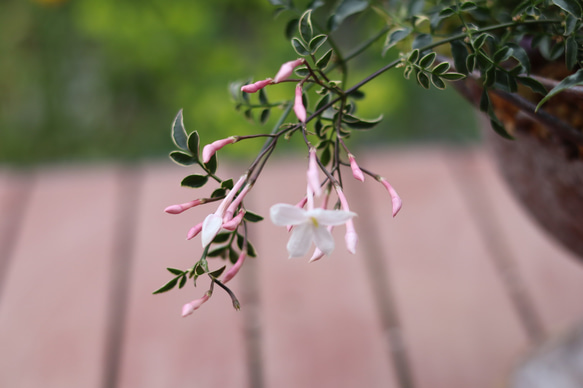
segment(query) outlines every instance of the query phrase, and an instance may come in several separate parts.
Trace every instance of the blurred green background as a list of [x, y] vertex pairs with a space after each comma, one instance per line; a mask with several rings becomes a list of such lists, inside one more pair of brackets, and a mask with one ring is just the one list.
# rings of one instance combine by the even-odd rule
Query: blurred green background
[[[173, 147], [170, 137], [170, 124], [179, 109], [183, 107], [186, 130], [198, 129], [203, 143], [234, 134], [249, 134], [266, 131], [258, 124], [246, 120], [240, 112], [236, 112], [227, 87], [231, 81], [272, 77], [282, 62], [297, 58], [283, 33], [288, 20], [296, 16], [287, 12], [274, 17], [272, 5], [266, 0], [221, 0], [213, 1], [171, 0], [2, 0], [0, 6], [0, 164], [34, 164], [66, 161], [123, 160], [165, 156]], [[466, 142], [477, 140], [476, 121], [472, 110], [449, 86], [447, 91], [424, 90], [403, 78], [400, 70], [396, 69], [383, 75], [364, 89], [368, 98], [359, 104], [359, 116], [372, 118], [384, 113], [385, 119], [381, 126], [353, 137], [352, 142], [360, 145], [401, 144], [409, 142]], [[383, 22], [371, 10], [348, 20], [350, 24], [333, 33], [346, 53], [380, 29]], [[351, 63], [348, 87], [389, 61], [391, 56], [381, 57], [383, 38], [366, 55]], [[259, 141], [248, 146], [234, 146], [228, 150], [236, 155], [252, 152], [261, 146]], [[269, 91], [271, 98], [285, 98], [293, 89], [272, 87]], [[269, 124], [275, 123], [276, 116], [273, 111]], [[460, 114], [459, 104], [467, 106]]]

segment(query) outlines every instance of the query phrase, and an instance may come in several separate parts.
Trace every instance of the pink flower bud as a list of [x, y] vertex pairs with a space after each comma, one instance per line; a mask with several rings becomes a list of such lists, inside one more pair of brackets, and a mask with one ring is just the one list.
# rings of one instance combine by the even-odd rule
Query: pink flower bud
[[299, 120], [300, 122], [305, 123], [306, 121], [307, 114], [306, 109], [303, 104], [302, 95], [302, 89], [301, 85], [297, 84], [295, 91], [295, 99], [293, 108], [294, 112]]
[[325, 256], [325, 255], [320, 249], [316, 247], [312, 256], [309, 261], [309, 263], [319, 260]]
[[207, 292], [202, 298], [192, 301], [191, 302], [184, 305], [182, 309], [182, 317], [185, 317], [191, 314], [196, 310], [210, 298], [210, 294]]
[[388, 191], [391, 197], [392, 203], [392, 214], [394, 218], [400, 210], [402, 206], [402, 201], [398, 194], [397, 193], [393, 188], [384, 178], [380, 177], [379, 181], [381, 182]]
[[356, 252], [356, 247], [358, 243], [358, 236], [355, 230], [354, 225], [352, 219], [346, 222], [346, 228], [345, 241], [347, 249], [350, 253], [355, 254]]
[[232, 279], [239, 271], [245, 260], [246, 256], [246, 251], [243, 251], [236, 262], [229, 270], [225, 275], [223, 279], [223, 283], [226, 283]]
[[354, 179], [364, 182], [364, 175], [362, 171], [356, 162], [354, 157], [352, 154], [348, 154], [348, 156]]
[[223, 218], [223, 222], [227, 222], [231, 220], [237, 208], [240, 204], [252, 186], [251, 184], [247, 184], [241, 191], [239, 194], [229, 206], [227, 209]]
[[242, 221], [245, 214], [245, 210], [241, 210], [236, 217], [227, 222], [223, 223], [222, 228], [230, 231], [234, 231], [239, 225]]
[[[295, 205], [297, 207], [301, 209], [305, 206], [308, 200], [308, 197], [306, 196], [299, 202]], [[293, 229], [293, 225], [287, 225], [287, 231], [289, 232]]]
[[335, 188], [339, 199], [341, 204], [342, 210], [346, 211], [350, 211], [350, 210], [346, 197], [343, 192], [341, 187], [337, 185], [336, 184]]
[[267, 79], [258, 81], [252, 84], [245, 85], [241, 87], [241, 91], [243, 92], [250, 93], [254, 93], [258, 91], [268, 85], [274, 82], [271, 78]]
[[168, 206], [164, 211], [167, 213], [172, 214], [179, 214], [186, 210], [204, 203], [204, 201], [200, 199], [196, 199], [194, 200], [186, 203], [175, 205]]
[[[309, 263], [319, 260], [325, 256], [325, 253], [321, 251], [318, 247], [316, 247], [312, 256], [309, 261]], [[333, 228], [333, 226], [328, 226], [327, 228], [329, 232], [332, 232]]]
[[309, 161], [307, 173], [306, 172], [307, 178], [308, 186], [315, 195], [318, 196], [321, 194], [321, 189], [318, 175], [318, 169], [319, 169], [317, 161], [316, 149], [312, 146], [309, 151]]
[[203, 223], [201, 222], [190, 229], [187, 235], [187, 240], [189, 240], [195, 237], [199, 234], [202, 229]]
[[283, 81], [289, 78], [296, 67], [304, 63], [304, 59], [300, 58], [293, 61], [290, 61], [283, 64], [273, 80], [273, 83], [278, 83]]
[[202, 159], [203, 163], [208, 163], [214, 154], [219, 150], [225, 146], [233, 143], [237, 141], [237, 137], [232, 136], [227, 138], [219, 140], [205, 146], [202, 153]]

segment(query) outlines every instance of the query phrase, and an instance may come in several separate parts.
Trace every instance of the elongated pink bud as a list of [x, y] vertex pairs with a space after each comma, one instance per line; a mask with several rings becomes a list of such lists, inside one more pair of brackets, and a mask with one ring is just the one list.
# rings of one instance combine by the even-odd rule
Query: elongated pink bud
[[352, 154], [348, 154], [348, 156], [353, 175], [354, 178], [359, 181], [364, 182], [364, 175], [362, 171], [356, 162], [354, 157]]
[[247, 184], [241, 191], [239, 194], [228, 207], [223, 218], [223, 222], [227, 222], [231, 220], [232, 219], [237, 208], [240, 204], [252, 186], [252, 184]]
[[243, 251], [236, 262], [229, 270], [225, 275], [223, 279], [223, 283], [226, 283], [232, 279], [239, 271], [245, 260], [246, 256], [246, 251]]
[[346, 222], [346, 228], [345, 241], [347, 249], [350, 253], [354, 254], [356, 253], [356, 249], [358, 242], [358, 236], [355, 230], [354, 225], [352, 219]]
[[231, 136], [224, 139], [218, 140], [210, 144], [206, 145], [203, 149], [202, 155], [202, 159], [203, 163], [208, 163], [213, 155], [219, 150], [225, 146], [233, 143], [237, 141], [237, 136]]
[[190, 229], [187, 235], [187, 240], [190, 240], [195, 237], [200, 233], [202, 229], [203, 223], [201, 222]]
[[210, 298], [210, 293], [207, 292], [203, 297], [192, 301], [191, 302], [184, 305], [182, 309], [182, 317], [185, 317], [191, 314], [196, 310]]
[[186, 203], [175, 205], [168, 206], [168, 207], [164, 209], [165, 212], [171, 214], [179, 214], [186, 210], [204, 203], [204, 201], [200, 199], [196, 199], [194, 200]]
[[295, 99], [293, 108], [294, 112], [299, 120], [300, 122], [304, 123], [306, 120], [307, 114], [306, 109], [303, 104], [302, 95], [302, 89], [301, 85], [297, 84], [295, 91]]
[[392, 216], [395, 217], [400, 210], [402, 206], [402, 201], [398, 194], [397, 193], [393, 188], [384, 178], [380, 177], [379, 180], [384, 186], [388, 191], [391, 197], [392, 203]]
[[234, 231], [239, 225], [242, 221], [245, 214], [245, 210], [240, 210], [240, 211], [237, 216], [231, 219], [230, 221], [223, 223], [222, 228], [230, 231]]
[[274, 82], [271, 78], [267, 79], [258, 81], [252, 84], [245, 85], [241, 87], [241, 91], [243, 92], [250, 93], [254, 93], [258, 91], [268, 85]]
[[321, 194], [321, 189], [318, 175], [318, 167], [316, 151], [315, 147], [311, 147], [309, 151], [309, 161], [307, 173], [306, 172], [307, 178], [308, 186], [317, 197]]
[[283, 64], [280, 68], [273, 81], [273, 83], [278, 83], [283, 81], [289, 78], [296, 67], [304, 63], [304, 59], [300, 58], [293, 61], [290, 61]]
[[342, 188], [338, 185], [336, 185], [335, 188], [336, 192], [341, 204], [342, 210], [346, 211], [350, 211], [350, 210], [346, 197], [343, 192]]
[[[306, 196], [299, 202], [295, 205], [297, 207], [301, 209], [305, 206], [308, 200], [308, 197]], [[293, 229], [293, 225], [289, 225], [286, 227], [288, 232], [289, 232]]]
[[[320, 260], [322, 258], [325, 256], [325, 253], [321, 251], [318, 247], [316, 247], [312, 256], [309, 261], [309, 263]], [[333, 232], [332, 231], [334, 227], [332, 226], [328, 226], [327, 228], [329, 232]]]

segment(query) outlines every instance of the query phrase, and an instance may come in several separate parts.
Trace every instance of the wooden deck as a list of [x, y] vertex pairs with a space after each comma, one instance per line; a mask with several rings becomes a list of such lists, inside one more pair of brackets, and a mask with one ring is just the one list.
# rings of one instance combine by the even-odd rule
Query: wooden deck
[[[176, 217], [162, 212], [165, 206], [192, 199], [190, 190], [178, 186], [187, 171], [166, 160], [132, 166], [54, 167], [23, 172], [0, 168], [0, 387], [20, 388], [165, 387], [382, 387], [461, 388], [502, 387], [513, 367], [541, 340], [558, 335], [583, 318], [583, 266], [534, 226], [503, 187], [487, 155], [480, 149], [414, 148], [360, 156], [359, 161], [388, 177], [405, 202], [402, 211], [395, 220], [390, 217], [390, 199], [383, 187], [373, 182], [350, 184], [346, 191], [352, 207], [359, 215], [355, 222], [361, 240], [356, 257], [344, 252], [342, 229], [336, 236], [338, 246], [332, 256], [308, 265], [307, 259], [288, 260], [285, 250], [287, 232], [265, 220], [250, 231], [260, 257], [248, 261], [232, 285], [243, 307], [236, 313], [225, 293], [217, 290], [210, 301], [188, 318], [180, 318], [181, 305], [204, 294], [207, 283], [156, 296], [150, 293], [170, 278], [164, 267], [188, 268], [201, 252], [199, 240], [185, 241], [185, 235], [211, 208], [199, 207]], [[304, 189], [305, 172], [301, 164], [281, 159], [271, 163], [246, 201], [248, 208], [265, 215], [275, 202], [297, 203]], [[224, 175], [242, 173], [235, 165], [223, 166]]]

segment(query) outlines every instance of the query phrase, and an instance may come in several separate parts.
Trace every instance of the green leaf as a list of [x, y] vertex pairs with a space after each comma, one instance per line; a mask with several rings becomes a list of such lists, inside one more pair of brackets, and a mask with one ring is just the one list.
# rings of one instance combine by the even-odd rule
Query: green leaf
[[257, 256], [256, 251], [253, 245], [249, 242], [247, 242], [247, 255], [250, 257], [255, 257]]
[[310, 42], [313, 36], [313, 29], [311, 19], [311, 14], [312, 10], [308, 8], [300, 18], [298, 25], [298, 29], [301, 37], [304, 42]]
[[431, 83], [438, 89], [442, 90], [446, 88], [446, 86], [444, 82], [439, 75], [435, 74], [432, 74], [431, 77]]
[[429, 34], [419, 34], [414, 40], [412, 44], [412, 48], [415, 49], [422, 49], [432, 43], [432, 36]]
[[583, 69], [579, 69], [577, 72], [565, 78], [550, 91], [538, 104], [535, 110], [535, 112], [549, 99], [555, 95], [571, 87], [583, 85]]
[[414, 68], [410, 65], [409, 65], [405, 67], [404, 72], [403, 74], [404, 78], [408, 80], [410, 78], [410, 74], [411, 74]]
[[512, 50], [511, 57], [515, 58], [519, 63], [526, 74], [529, 74], [531, 69], [530, 60], [529, 56], [525, 49], [519, 45], [514, 43], [510, 43], [506, 45]]
[[485, 44], [487, 39], [495, 40], [494, 39], [494, 38], [491, 34], [487, 33], [481, 33], [472, 43], [474, 50], [478, 50]]
[[259, 120], [261, 124], [265, 124], [268, 120], [270, 115], [270, 109], [267, 108], [267, 109], [262, 110], [260, 117], [260, 120]]
[[214, 278], [219, 278], [225, 270], [226, 266], [223, 266], [223, 267], [219, 269], [209, 273], [210, 276]]
[[475, 68], [476, 64], [476, 55], [474, 54], [469, 54], [466, 59], [466, 68], [468, 72], [469, 73], [473, 72]]
[[221, 188], [224, 188], [229, 190], [233, 188], [234, 184], [233, 185], [233, 180], [234, 179], [230, 178], [226, 180], [223, 180], [220, 185]]
[[198, 175], [194, 174], [196, 175], [190, 175], [184, 178], [181, 183], [181, 186], [184, 186], [194, 188], [198, 188], [203, 186], [207, 183], [208, 179], [208, 176], [204, 175]]
[[291, 41], [293, 47], [297, 54], [301, 56], [306, 56], [310, 54], [310, 52], [306, 47], [303, 42], [301, 42], [298, 38], [294, 37]]
[[468, 12], [477, 8], [477, 6], [474, 2], [470, 1], [466, 2], [465, 1], [462, 5], [461, 3], [460, 9], [465, 12]]
[[311, 39], [308, 46], [312, 54], [313, 54], [325, 43], [327, 39], [327, 35], [321, 34], [320, 34]]
[[217, 257], [219, 256], [224, 257], [224, 255], [226, 252], [228, 248], [228, 246], [224, 246], [215, 249], [207, 253], [207, 257]]
[[258, 95], [260, 104], [263, 105], [268, 105], [269, 102], [268, 101], [267, 95], [265, 89], [265, 88], [261, 89], [260, 88]]
[[436, 57], [436, 53], [434, 52], [430, 52], [422, 57], [419, 61], [419, 66], [426, 69], [427, 68], [431, 67], [434, 62]]
[[233, 248], [229, 249], [229, 261], [233, 264], [235, 264], [237, 262], [239, 255]]
[[199, 153], [199, 144], [200, 142], [198, 132], [195, 130], [188, 136], [187, 145], [188, 148], [192, 154], [194, 159], [198, 161]]
[[325, 147], [327, 148], [324, 148], [320, 155], [320, 161], [325, 167], [330, 162], [331, 158], [331, 154], [330, 147]]
[[429, 89], [430, 85], [430, 82], [428, 77], [424, 72], [420, 71], [417, 72], [417, 77], [416, 77], [418, 82], [423, 88], [428, 89]]
[[416, 63], [416, 62], [419, 57], [419, 53], [420, 55], [419, 49], [414, 49], [409, 55], [407, 61], [411, 63]]
[[565, 30], [564, 35], [567, 36], [572, 35], [575, 31], [579, 22], [579, 20], [575, 17], [573, 15], [569, 14], [566, 19], [565, 22]]
[[443, 9], [439, 12], [439, 16], [442, 18], [446, 18], [452, 16], [456, 14], [456, 12], [453, 8], [449, 7]]
[[383, 50], [383, 54], [398, 43], [409, 36], [412, 30], [409, 28], [400, 28], [390, 32], [387, 36], [387, 37]]
[[542, 95], [545, 95], [547, 92], [546, 88], [538, 81], [532, 78], [528, 77], [516, 77], [516, 80], [520, 83], [528, 87], [533, 91]]
[[183, 288], [187, 281], [188, 277], [185, 275], [184, 274], [181, 278], [180, 276], [179, 289]]
[[178, 281], [179, 277], [176, 277], [168, 282], [160, 288], [153, 292], [153, 294], [158, 294], [169, 291], [170, 290], [175, 287]]
[[504, 46], [499, 49], [493, 54], [492, 58], [495, 63], [498, 63], [506, 61], [508, 59], [512, 56], [512, 50], [509, 46]]
[[197, 163], [197, 159], [192, 156], [192, 155], [185, 153], [181, 151], [172, 151], [169, 155], [172, 161], [180, 165], [187, 166], [193, 165], [193, 164]]
[[261, 216], [248, 210], [247, 210], [243, 218], [248, 221], [251, 222], [258, 222], [263, 220], [265, 218]]
[[211, 199], [212, 198], [224, 197], [226, 193], [226, 190], [222, 188], [220, 188], [215, 190], [214, 190], [211, 195]]
[[349, 127], [353, 129], [362, 130], [370, 129], [379, 124], [383, 118], [383, 114], [374, 119], [362, 119], [345, 113], [342, 117], [342, 121]]
[[174, 275], [183, 275], [185, 272], [179, 269], [168, 267], [167, 270]]
[[294, 70], [295, 74], [299, 76], [300, 77], [307, 77], [310, 73], [310, 72], [306, 66], [299, 66]]
[[345, 19], [350, 16], [362, 12], [369, 6], [368, 1], [364, 0], [342, 0], [338, 6], [337, 6], [328, 22], [328, 28], [332, 31], [336, 30]]
[[221, 244], [219, 243], [224, 243], [229, 240], [229, 239], [232, 234], [231, 232], [224, 232], [216, 235], [214, 239], [213, 238], [212, 243], [216, 243]]
[[440, 63], [433, 68], [432, 73], [439, 75], [446, 73], [450, 68], [450, 66], [449, 62], [443, 62], [441, 63]]
[[565, 59], [566, 65], [569, 70], [573, 69], [577, 63], [578, 49], [578, 44], [574, 36], [569, 36], [565, 41]]
[[577, 0], [552, 0], [553, 4], [554, 4], [575, 17], [579, 19], [583, 18], [582, 17], [582, 10], [581, 6]]
[[205, 164], [206, 169], [212, 174], [213, 174], [216, 172], [218, 165], [217, 156], [216, 152], [211, 158], [208, 163]]
[[464, 74], [468, 74], [468, 68], [466, 63], [468, 56], [468, 52], [466, 44], [460, 40], [455, 40], [450, 43], [452, 55], [454, 62], [455, 69], [459, 72]]
[[445, 73], [440, 75], [441, 78], [448, 81], [454, 81], [462, 79], [466, 77], [466, 75], [460, 73], [452, 72], [448, 72], [450, 73]]
[[295, 18], [289, 21], [286, 25], [285, 30], [284, 28], [285, 36], [288, 40], [291, 40], [294, 34], [297, 29], [298, 24], [298, 20], [299, 19]]
[[315, 109], [315, 111], [318, 111], [328, 104], [330, 100], [330, 94], [327, 94], [320, 98], [320, 99], [317, 103]]
[[237, 234], [237, 245], [239, 249], [242, 249], [245, 242], [244, 236], [240, 234]]
[[180, 109], [173, 122], [172, 127], [172, 138], [175, 145], [180, 148], [184, 150], [188, 150], [187, 139], [187, 134], [184, 127], [183, 118], [183, 111], [184, 110]]
[[316, 65], [319, 69], [325, 69], [328, 65], [332, 57], [333, 51], [334, 50], [330, 49], [319, 59], [317, 60]]

